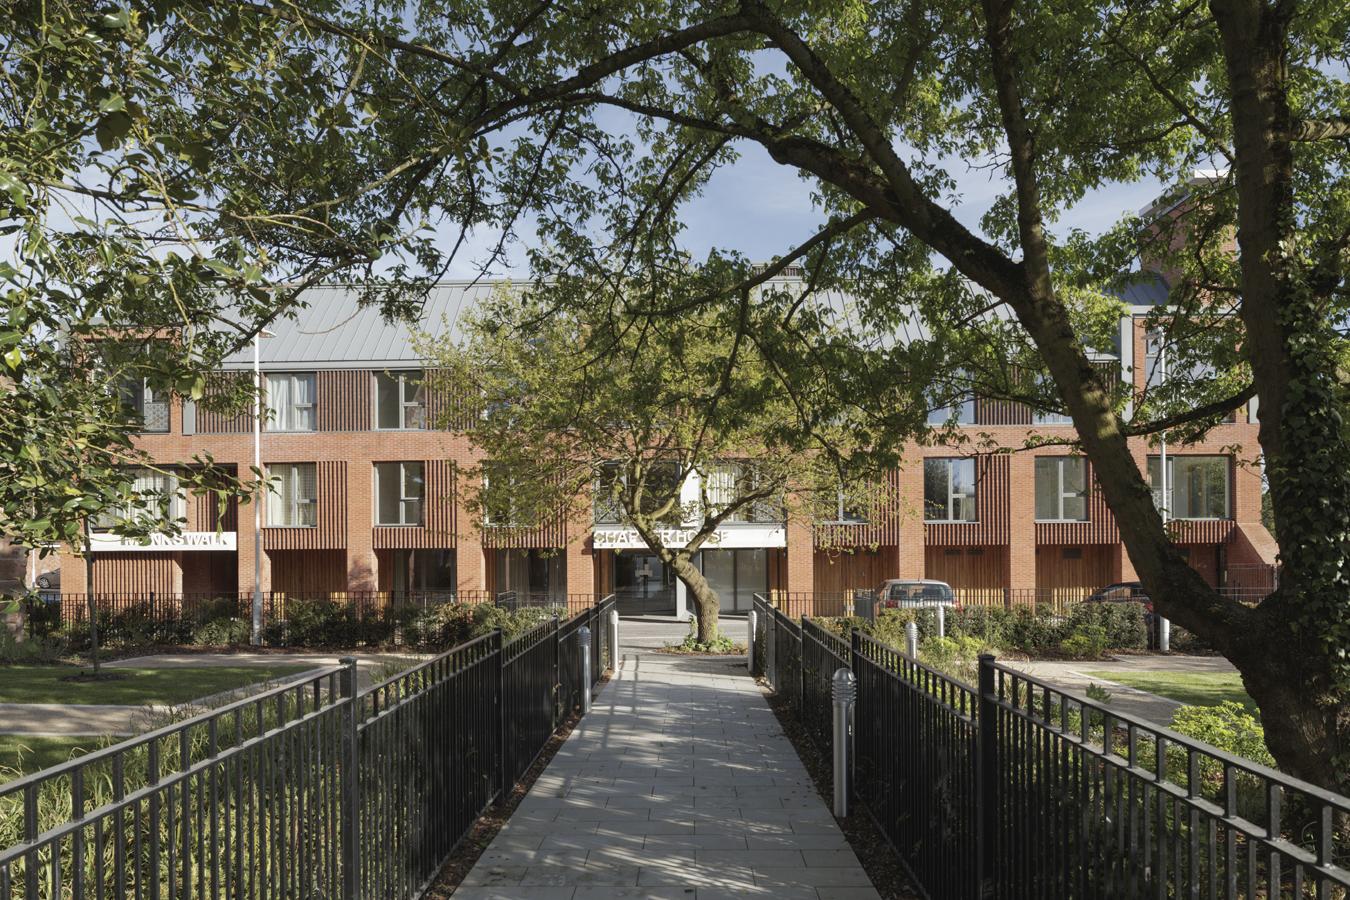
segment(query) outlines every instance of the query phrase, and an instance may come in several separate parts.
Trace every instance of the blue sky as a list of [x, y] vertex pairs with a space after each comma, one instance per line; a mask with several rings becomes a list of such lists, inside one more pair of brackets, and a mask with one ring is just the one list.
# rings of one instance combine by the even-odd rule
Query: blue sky
[[[784, 253], [812, 235], [823, 218], [811, 205], [811, 186], [793, 170], [775, 163], [760, 148], [750, 147], [736, 164], [719, 169], [704, 194], [685, 209], [687, 247], [696, 259], [704, 258], [711, 247], [740, 252], [752, 260], [763, 261]], [[1077, 227], [1095, 235], [1106, 230], [1126, 212], [1144, 208], [1164, 190], [1155, 179], [1134, 184], [1115, 185], [1099, 190], [1062, 217], [1053, 229], [1060, 234]], [[990, 170], [954, 173], [964, 202], [955, 210], [956, 218], [977, 232], [979, 219], [1003, 185], [991, 179]], [[477, 268], [469, 261], [481, 257], [490, 244], [491, 235], [475, 234], [471, 251], [455, 264], [446, 276], [453, 279], [474, 277]], [[527, 272], [520, 267], [494, 274], [524, 277]]]

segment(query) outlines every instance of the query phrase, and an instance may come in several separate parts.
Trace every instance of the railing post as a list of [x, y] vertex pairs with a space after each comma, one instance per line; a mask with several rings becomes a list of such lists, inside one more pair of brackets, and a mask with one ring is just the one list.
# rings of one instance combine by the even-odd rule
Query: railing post
[[339, 661], [344, 668], [340, 675], [340, 689], [343, 700], [341, 718], [342, 741], [339, 756], [339, 813], [341, 820], [341, 900], [359, 900], [360, 831], [359, 748], [359, 702], [357, 696], [357, 660], [353, 657], [343, 657]]
[[582, 715], [589, 714], [591, 706], [591, 632], [588, 626], [582, 625], [578, 631], [578, 640], [582, 661]]
[[995, 695], [995, 672], [993, 665], [996, 657], [991, 654], [981, 654], [978, 659], [979, 669], [978, 677], [979, 689], [977, 726], [976, 843], [976, 860], [980, 898], [993, 898], [996, 886], [996, 865], [1000, 815], [998, 796], [999, 750], [997, 726], [998, 708]]
[[850, 777], [853, 754], [853, 727], [854, 709], [857, 692], [855, 675], [847, 668], [841, 667], [834, 674], [832, 680], [833, 710], [833, 771], [834, 814], [838, 819], [848, 816], [848, 803], [852, 782]]
[[495, 723], [498, 749], [496, 763], [499, 787], [497, 799], [497, 806], [505, 805], [509, 793], [508, 778], [506, 731], [505, 656], [504, 648], [505, 644], [503, 629], [499, 626], [494, 631], [493, 645], [497, 658], [495, 685], [496, 697], [496, 719]]
[[609, 633], [610, 667], [613, 672], [617, 675], [619, 664], [619, 618], [617, 610], [611, 610], [609, 616]]
[[747, 667], [749, 674], [753, 676], [755, 674], [756, 652], [755, 646], [756, 638], [757, 614], [752, 608], [748, 613], [747, 618]]
[[917, 624], [913, 622], [908, 622], [905, 627], [906, 645], [906, 654], [912, 658], [918, 659], [918, 631]]

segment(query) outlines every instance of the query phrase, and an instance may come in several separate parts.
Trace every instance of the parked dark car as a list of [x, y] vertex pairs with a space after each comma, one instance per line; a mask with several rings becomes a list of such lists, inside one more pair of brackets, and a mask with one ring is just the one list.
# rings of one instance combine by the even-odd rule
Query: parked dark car
[[60, 569], [41, 574], [36, 579], [36, 586], [42, 590], [51, 590], [60, 588]]
[[1137, 602], [1143, 605], [1145, 626], [1150, 649], [1156, 645], [1156, 617], [1153, 604], [1141, 582], [1126, 582], [1109, 585], [1094, 592], [1082, 602], [1089, 603], [1126, 603]]
[[876, 589], [877, 609], [943, 606], [958, 607], [952, 587], [945, 582], [924, 579], [918, 580], [891, 579], [884, 582]]

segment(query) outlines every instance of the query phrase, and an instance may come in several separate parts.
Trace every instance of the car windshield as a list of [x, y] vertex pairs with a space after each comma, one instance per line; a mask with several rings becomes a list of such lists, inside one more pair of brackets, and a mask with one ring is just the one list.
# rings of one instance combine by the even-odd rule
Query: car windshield
[[889, 600], [899, 602], [954, 602], [954, 593], [948, 585], [940, 583], [902, 583], [892, 585]]

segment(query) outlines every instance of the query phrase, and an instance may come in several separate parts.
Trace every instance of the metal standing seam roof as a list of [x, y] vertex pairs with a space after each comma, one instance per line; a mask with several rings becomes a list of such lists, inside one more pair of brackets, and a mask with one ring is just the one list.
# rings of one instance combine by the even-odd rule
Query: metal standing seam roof
[[[260, 341], [260, 367], [273, 370], [298, 367], [330, 369], [417, 368], [424, 362], [411, 345], [411, 328], [406, 322], [386, 323], [377, 307], [358, 308], [358, 292], [345, 285], [327, 285], [309, 289], [304, 298], [308, 304], [294, 320], [284, 319], [270, 327], [275, 336]], [[428, 290], [418, 326], [440, 334], [447, 326], [451, 337], [456, 337], [461, 314], [489, 295], [498, 284], [494, 281], [436, 283]], [[1168, 286], [1160, 274], [1105, 292], [1132, 306], [1153, 306], [1167, 302]], [[917, 315], [901, 325], [892, 339], [881, 338], [881, 344], [929, 339], [928, 329]], [[824, 300], [840, 314], [843, 326], [857, 334], [860, 328], [848, 297], [829, 291]], [[254, 360], [251, 348], [226, 358], [223, 369], [251, 369]], [[1011, 311], [1000, 305], [988, 313], [997, 318], [1010, 318]]]
[[[359, 308], [357, 291], [343, 284], [314, 287], [303, 294], [308, 307], [299, 311], [295, 320], [283, 319], [269, 327], [274, 336], [260, 340], [260, 367], [273, 370], [301, 365], [326, 369], [412, 368], [422, 366], [422, 359], [412, 347], [412, 327], [406, 322], [386, 323], [378, 307]], [[472, 282], [441, 282], [428, 289], [417, 326], [439, 334], [447, 325], [452, 336], [458, 333], [459, 315], [490, 294], [497, 284], [491, 281]], [[254, 363], [251, 347], [225, 359], [224, 369], [250, 369]]]

